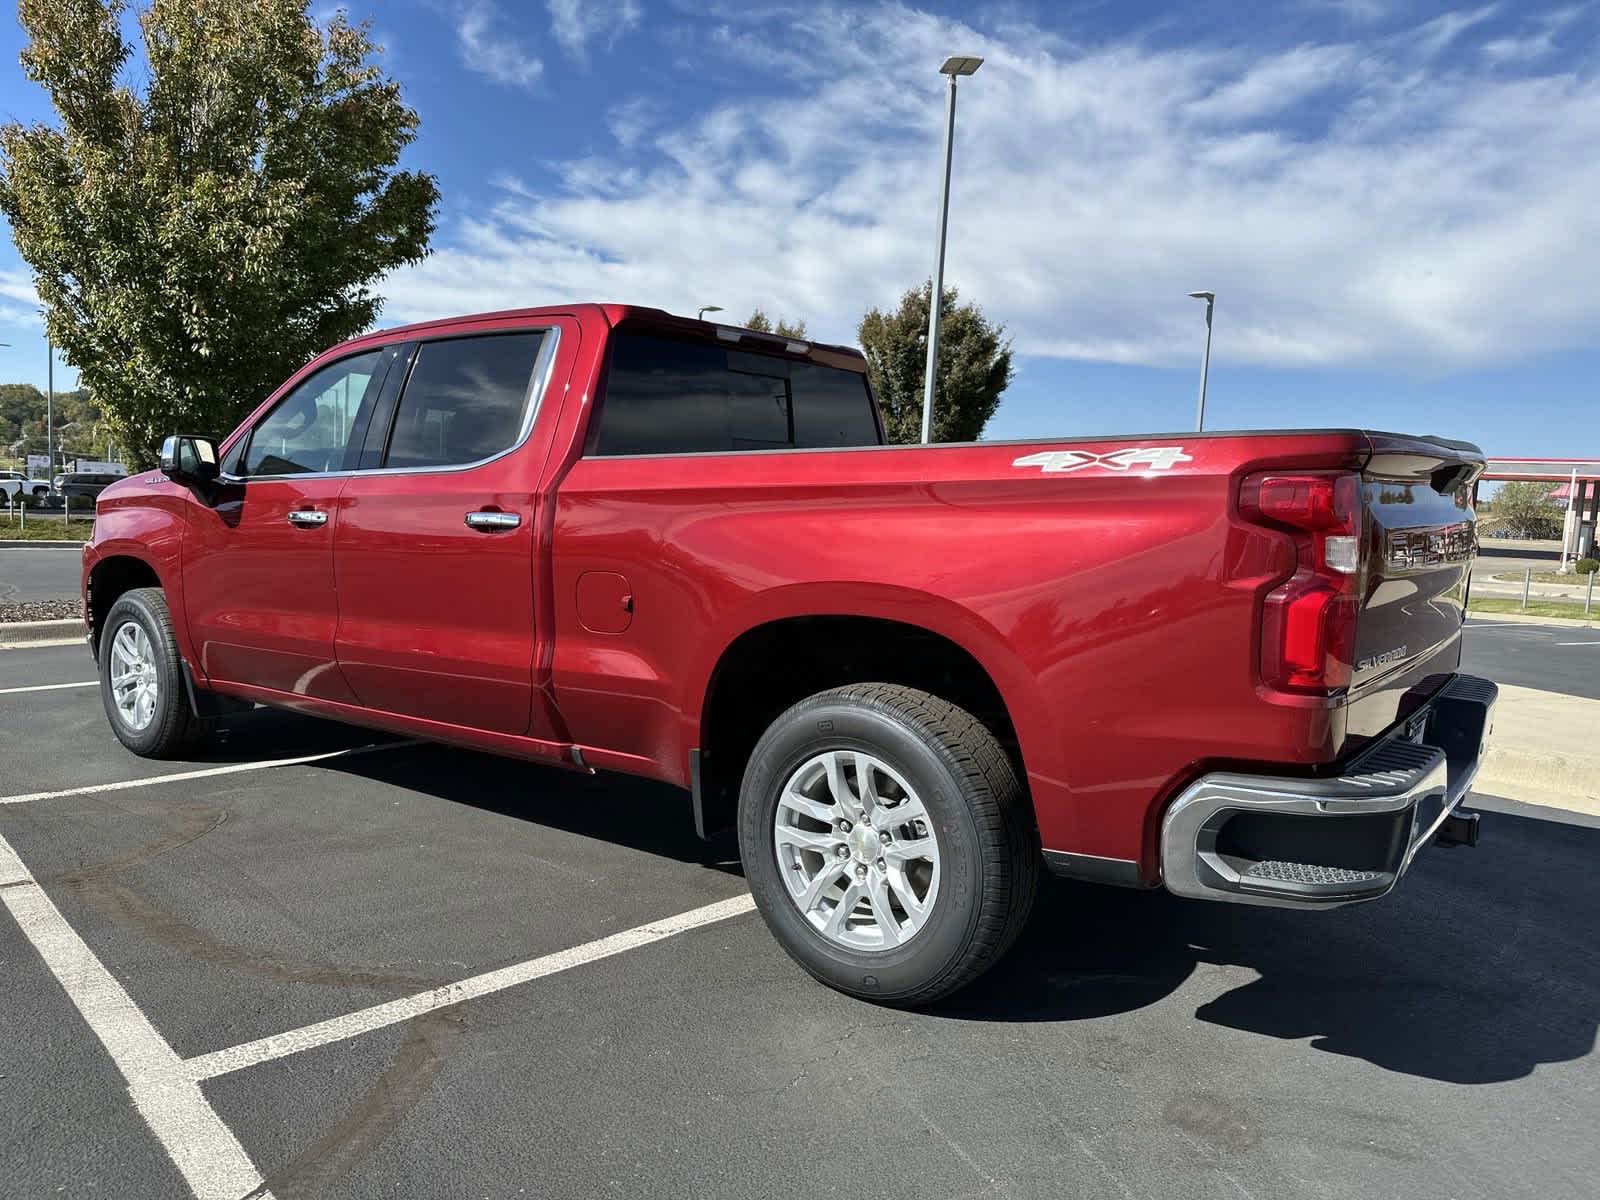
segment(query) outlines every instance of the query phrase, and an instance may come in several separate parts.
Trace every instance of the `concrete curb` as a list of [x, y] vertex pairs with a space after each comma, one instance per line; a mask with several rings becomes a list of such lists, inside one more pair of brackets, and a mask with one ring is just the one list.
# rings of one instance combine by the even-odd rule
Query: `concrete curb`
[[1600, 765], [1596, 760], [1555, 756], [1547, 758], [1512, 748], [1491, 744], [1473, 787], [1525, 803], [1600, 816], [1600, 797], [1595, 791], [1596, 772]]
[[85, 623], [77, 617], [72, 619], [29, 622], [0, 623], [0, 649], [4, 649], [49, 644], [74, 644], [82, 641], [86, 633]]
[[1503, 613], [1469, 609], [1467, 617], [1492, 623], [1506, 622], [1550, 625], [1571, 628], [1593, 628], [1600, 623], [1600, 617], [1591, 619], [1555, 617], [1517, 613]]
[[1474, 787], [1514, 800], [1600, 815], [1600, 749], [1592, 745], [1594, 729], [1600, 728], [1600, 701], [1502, 683], [1494, 718], [1494, 729]]
[[0, 548], [81, 548], [85, 543], [80, 541], [60, 539], [0, 539]]

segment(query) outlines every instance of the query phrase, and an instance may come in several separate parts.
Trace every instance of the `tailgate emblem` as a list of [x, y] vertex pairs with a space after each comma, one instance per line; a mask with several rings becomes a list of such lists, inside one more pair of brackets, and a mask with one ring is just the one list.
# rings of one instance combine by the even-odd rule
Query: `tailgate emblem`
[[1404, 528], [1390, 531], [1385, 542], [1389, 565], [1400, 568], [1407, 568], [1464, 561], [1472, 557], [1476, 549], [1475, 532], [1470, 523], [1457, 523], [1435, 528]]
[[1039, 467], [1043, 473], [1063, 473], [1093, 466], [1115, 471], [1127, 471], [1140, 464], [1155, 472], [1169, 470], [1178, 463], [1193, 461], [1193, 457], [1184, 453], [1181, 446], [1127, 447], [1101, 454], [1077, 450], [1040, 452], [1013, 460], [1013, 467]]

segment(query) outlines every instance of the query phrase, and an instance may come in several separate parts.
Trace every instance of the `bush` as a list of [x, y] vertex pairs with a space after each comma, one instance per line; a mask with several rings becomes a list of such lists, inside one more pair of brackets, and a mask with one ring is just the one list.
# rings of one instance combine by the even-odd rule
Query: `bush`
[[1591, 557], [1587, 557], [1578, 560], [1575, 565], [1575, 571], [1579, 574], [1586, 575], [1593, 574], [1600, 569], [1600, 560]]

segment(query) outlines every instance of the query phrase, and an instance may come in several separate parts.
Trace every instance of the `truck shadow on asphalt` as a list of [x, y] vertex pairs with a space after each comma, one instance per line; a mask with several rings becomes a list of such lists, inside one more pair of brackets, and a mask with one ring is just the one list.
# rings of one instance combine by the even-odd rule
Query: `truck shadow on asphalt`
[[730, 832], [705, 842], [695, 835], [690, 795], [682, 789], [643, 778], [606, 772], [591, 775], [437, 744], [425, 744], [380, 754], [334, 759], [322, 764], [325, 768], [387, 782], [487, 812], [526, 820], [547, 827], [730, 874], [742, 876], [736, 840]]
[[[1002, 966], [938, 1009], [944, 1017], [992, 1021], [1074, 1021], [1137, 1010], [1179, 993], [1200, 1021], [1287, 1041], [1309, 1039], [1312, 1049], [1359, 1058], [1391, 1071], [1459, 1084], [1489, 1083], [1525, 1077], [1540, 1064], [1578, 1059], [1593, 1051], [1600, 1018], [1600, 953], [1592, 918], [1600, 909], [1600, 829], [1523, 816], [1487, 814], [1478, 849], [1426, 850], [1395, 893], [1380, 902], [1324, 912], [1300, 912], [1181, 900], [1162, 892], [1142, 893], [1048, 880], [1027, 931]], [[1239, 967], [1260, 977], [1235, 987]]]
[[[1488, 1083], [1525, 1077], [1540, 1064], [1578, 1059], [1593, 1051], [1600, 1018], [1600, 950], [1591, 921], [1600, 908], [1600, 828], [1491, 812], [1478, 849], [1427, 849], [1393, 895], [1376, 903], [1323, 912], [1296, 912], [1176, 899], [1163, 892], [1139, 892], [1046, 878], [1032, 920], [1004, 963], [930, 1012], [936, 1018], [973, 1021], [1084, 1022], [1176, 999], [1205, 1022], [1267, 1037], [1308, 1041], [1315, 1050], [1360, 1058], [1391, 1071], [1455, 1083]], [[741, 873], [732, 837], [703, 842], [694, 835], [687, 794], [665, 785], [617, 774], [581, 775], [443, 747], [427, 747], [330, 761], [327, 768], [383, 780], [473, 807], [731, 874]], [[1241, 968], [1258, 977], [1234, 987]]]

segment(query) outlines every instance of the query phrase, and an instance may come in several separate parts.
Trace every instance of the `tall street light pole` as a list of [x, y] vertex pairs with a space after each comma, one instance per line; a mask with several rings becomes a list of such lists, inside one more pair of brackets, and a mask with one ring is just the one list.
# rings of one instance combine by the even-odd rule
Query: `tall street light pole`
[[49, 462], [46, 475], [53, 480], [55, 474], [53, 454], [53, 341], [47, 334], [47, 458]]
[[930, 443], [937, 360], [939, 327], [942, 303], [942, 285], [945, 257], [957, 86], [957, 77], [973, 75], [984, 60], [974, 56], [951, 56], [939, 69], [949, 79], [943, 162], [943, 180], [938, 229], [937, 257], [932, 282], [921, 438], [923, 444]]
[[1212, 323], [1215, 295], [1210, 291], [1195, 291], [1187, 294], [1192, 298], [1203, 299], [1206, 303], [1205, 318], [1206, 332], [1200, 377], [1196, 424], [1196, 432], [1202, 431], [1203, 427], [1212, 327]]

